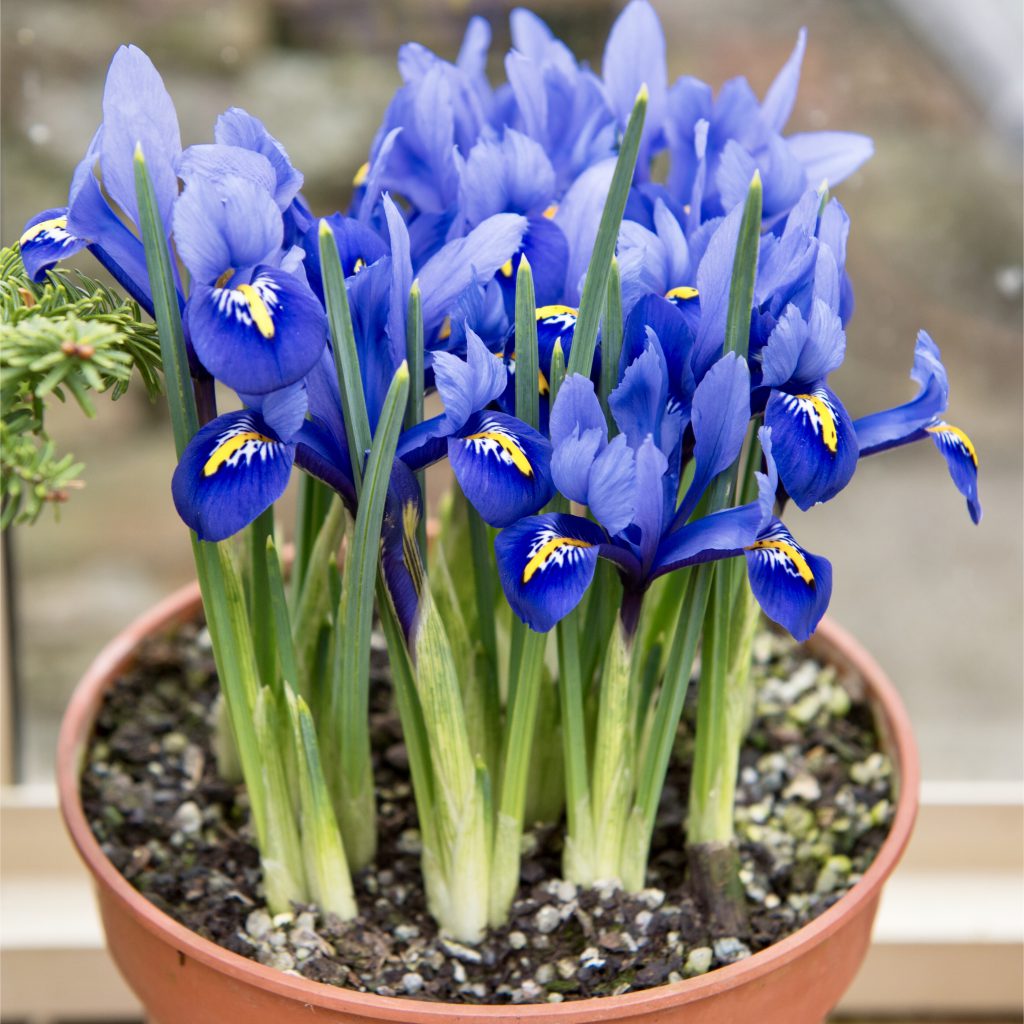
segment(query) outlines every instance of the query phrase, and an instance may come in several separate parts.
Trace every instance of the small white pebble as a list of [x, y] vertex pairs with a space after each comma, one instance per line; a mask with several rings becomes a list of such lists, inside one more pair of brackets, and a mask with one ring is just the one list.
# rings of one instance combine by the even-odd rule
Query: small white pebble
[[403, 988], [406, 994], [413, 995], [421, 991], [424, 987], [425, 983], [423, 977], [418, 973], [414, 972], [410, 972], [403, 975], [402, 982]]
[[554, 907], [549, 905], [545, 905], [538, 910], [535, 916], [535, 924], [537, 931], [543, 935], [553, 932], [560, 922], [561, 919], [558, 910]]

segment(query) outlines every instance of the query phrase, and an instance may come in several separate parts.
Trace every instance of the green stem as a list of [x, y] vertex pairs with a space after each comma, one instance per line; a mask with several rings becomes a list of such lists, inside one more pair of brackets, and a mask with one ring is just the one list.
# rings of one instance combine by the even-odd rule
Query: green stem
[[508, 724], [502, 763], [502, 772], [494, 834], [489, 921], [494, 926], [505, 922], [518, 884], [520, 855], [529, 764], [533, 744], [541, 685], [546, 634], [525, 630], [518, 648], [520, 656], [509, 677], [517, 681], [510, 701]]
[[590, 799], [588, 761], [588, 743], [584, 702], [583, 676], [580, 659], [579, 624], [578, 611], [573, 611], [557, 625], [559, 665], [558, 689], [560, 700], [565, 778], [567, 823], [563, 853], [563, 871], [567, 878], [590, 878], [591, 872], [586, 862], [593, 847], [593, 820]]
[[574, 866], [582, 873], [571, 879], [585, 885], [603, 878], [621, 878], [621, 858], [627, 817], [633, 792], [635, 767], [635, 733], [629, 725], [631, 698], [631, 642], [620, 621], [612, 631], [602, 673], [595, 738], [591, 790], [591, 802], [593, 817], [593, 842], [589, 857], [580, 849]]
[[274, 534], [274, 509], [272, 504], [260, 514], [248, 527], [249, 553], [249, 603], [256, 660], [261, 682], [277, 691], [280, 689], [277, 662], [276, 623], [271, 602], [270, 587], [266, 555], [268, 542], [272, 542]]

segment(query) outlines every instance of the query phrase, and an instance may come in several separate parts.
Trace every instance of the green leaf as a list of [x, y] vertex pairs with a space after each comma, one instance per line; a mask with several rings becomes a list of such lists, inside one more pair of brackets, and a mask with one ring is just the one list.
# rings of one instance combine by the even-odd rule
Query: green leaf
[[344, 570], [343, 591], [334, 640], [335, 659], [328, 726], [336, 740], [334, 749], [340, 751], [338, 776], [334, 780], [338, 797], [338, 814], [353, 870], [358, 870], [373, 858], [376, 840], [373, 807], [373, 785], [368, 726], [370, 647], [374, 600], [383, 515], [396, 449], [408, 398], [409, 382], [408, 364], [403, 362], [391, 382], [370, 451], [359, 508]]
[[730, 286], [724, 353], [734, 352], [746, 358], [748, 349], [750, 325], [760, 240], [763, 190], [759, 171], [755, 171], [746, 198], [740, 226]]
[[294, 743], [300, 755], [298, 772], [300, 816], [304, 862], [310, 897], [323, 911], [336, 914], [343, 920], [351, 920], [357, 913], [349, 867], [342, 838], [324, 775], [315, 728], [309, 708], [304, 700], [287, 688], [288, 707], [294, 733]]
[[515, 307], [515, 401], [516, 417], [535, 429], [539, 429], [539, 360], [535, 294], [531, 267], [524, 253], [521, 259], [517, 273]]
[[340, 389], [345, 426], [357, 493], [361, 492], [363, 473], [363, 457], [371, 442], [371, 432], [363, 390], [358, 355], [343, 273], [335, 237], [327, 220], [321, 219], [319, 230], [319, 245], [322, 277], [336, 369]]
[[298, 833], [296, 810], [292, 805], [291, 790], [285, 764], [285, 749], [293, 746], [288, 722], [283, 721], [274, 693], [266, 686], [260, 690], [254, 709], [255, 735], [260, 748], [265, 784], [266, 829], [260, 847], [264, 887], [268, 905], [273, 913], [290, 911], [292, 902], [304, 902], [308, 899], [302, 843]]
[[597, 334], [606, 295], [612, 260], [626, 203], [636, 164], [649, 95], [647, 86], [643, 85], [638, 94], [624, 134], [586, 275], [570, 356], [568, 371], [589, 377], [596, 347]]
[[605, 314], [603, 323], [600, 397], [608, 425], [610, 438], [619, 432], [608, 403], [608, 398], [617, 385], [623, 335], [623, 319], [620, 275], [618, 261], [613, 256], [609, 275]]
[[153, 300], [155, 319], [158, 326], [174, 439], [179, 458], [199, 425], [188, 365], [177, 294], [165, 235], [151, 182], [146, 168], [144, 155], [140, 144], [135, 151], [134, 166], [140, 223]]

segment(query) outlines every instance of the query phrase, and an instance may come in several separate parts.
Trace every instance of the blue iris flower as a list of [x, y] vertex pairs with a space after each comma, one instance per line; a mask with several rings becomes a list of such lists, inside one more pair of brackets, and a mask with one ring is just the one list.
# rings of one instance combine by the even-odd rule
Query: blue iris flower
[[[555, 38], [548, 26], [532, 12], [520, 8], [511, 12], [510, 21], [513, 48], [504, 60], [512, 103], [507, 115], [507, 123], [539, 143], [547, 154], [555, 171], [558, 192], [563, 193], [587, 168], [614, 155], [617, 133], [614, 113], [609, 109], [604, 85], [594, 73], [584, 66], [580, 66], [567, 46]], [[630, 99], [630, 108], [635, 97], [635, 89]]]
[[937, 346], [926, 332], [921, 331], [917, 338], [911, 378], [920, 386], [916, 397], [903, 405], [858, 419], [853, 424], [861, 456], [870, 455], [919, 440], [931, 437], [946, 461], [953, 483], [965, 498], [972, 521], [977, 524], [981, 521], [982, 511], [978, 494], [978, 458], [975, 446], [964, 431], [948, 423], [942, 418], [948, 403], [948, 378]]
[[412, 469], [420, 469], [447, 455], [464, 494], [488, 524], [503, 527], [542, 508], [555, 492], [550, 470], [551, 446], [547, 438], [515, 417], [489, 408], [506, 390], [507, 376], [505, 366], [471, 329], [467, 329], [467, 359], [443, 351], [434, 355], [434, 378], [445, 412], [407, 431], [399, 441], [398, 454]]
[[134, 176], [134, 156], [137, 145], [142, 147], [162, 221], [170, 231], [171, 210], [178, 193], [176, 164], [181, 151], [177, 113], [160, 77], [149, 58], [135, 46], [121, 46], [114, 55], [106, 79], [103, 100], [103, 121], [73, 176], [67, 208], [46, 210], [29, 220], [21, 240], [21, 254], [30, 275], [38, 281], [48, 267], [86, 246], [135, 300], [152, 314], [152, 303], [142, 244], [138, 232], [138, 212]]
[[806, 30], [801, 30], [794, 51], [760, 102], [744, 77], [729, 80], [714, 98], [710, 86], [690, 76], [680, 78], [666, 93], [664, 132], [671, 160], [667, 187], [681, 202], [689, 203], [702, 220], [730, 211], [744, 197], [754, 170], [759, 170], [764, 182], [764, 218], [769, 224], [784, 216], [806, 190], [826, 180], [830, 186], [840, 183], [870, 157], [874, 149], [868, 137], [848, 132], [812, 132], [781, 136], [794, 104], [806, 40]]
[[500, 138], [483, 138], [474, 145], [465, 160], [457, 158], [459, 173], [459, 211], [452, 230], [476, 227], [488, 217], [501, 213], [517, 213], [528, 219], [520, 250], [500, 267], [497, 279], [502, 289], [508, 315], [513, 316], [516, 274], [520, 260], [524, 255], [533, 269], [537, 302], [546, 305], [561, 301], [568, 253], [568, 243], [561, 229], [553, 220], [557, 212], [554, 167], [538, 142], [510, 128], [506, 128]]
[[651, 332], [644, 352], [630, 364], [609, 402], [620, 433], [611, 439], [592, 382], [577, 374], [566, 378], [551, 414], [551, 475], [561, 495], [589, 508], [593, 520], [560, 512], [524, 518], [501, 532], [495, 540], [499, 571], [507, 599], [518, 616], [535, 630], [546, 631], [578, 605], [593, 577], [598, 556], [612, 561], [619, 569], [627, 592], [623, 607], [623, 623], [632, 630], [644, 591], [654, 579], [674, 569], [747, 553], [752, 587], [767, 613], [800, 637], [810, 634], [827, 605], [832, 582], [827, 563], [802, 551], [773, 515], [776, 478], [768, 429], [760, 434], [768, 472], [758, 475], [760, 495], [755, 502], [692, 519], [693, 513], [713, 478], [733, 464], [742, 446], [750, 415], [750, 383], [746, 363], [734, 355], [723, 356], [695, 390], [691, 405], [694, 473], [678, 508], [683, 416], [668, 407], [668, 366], [656, 335]]
[[199, 175], [191, 177], [173, 209], [173, 229], [178, 255], [191, 274], [191, 289], [184, 313], [191, 341], [199, 360], [214, 377], [241, 392], [267, 393], [300, 381], [318, 360], [326, 342], [326, 317], [301, 268], [301, 251], [284, 249], [284, 224], [282, 214], [265, 182], [229, 173], [223, 177]]

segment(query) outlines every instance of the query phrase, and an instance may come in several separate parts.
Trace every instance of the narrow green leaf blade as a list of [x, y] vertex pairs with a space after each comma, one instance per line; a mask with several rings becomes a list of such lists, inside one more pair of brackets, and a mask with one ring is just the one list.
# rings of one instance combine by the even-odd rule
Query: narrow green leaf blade
[[598, 329], [605, 300], [612, 259], [637, 159], [649, 95], [645, 84], [639, 91], [623, 137], [609, 192], [603, 211], [580, 302], [579, 314], [574, 332], [568, 372], [581, 374], [589, 377], [594, 357]]
[[175, 282], [165, 234], [142, 150], [139, 144], [134, 154], [134, 170], [141, 231], [154, 305], [154, 318], [158, 326], [167, 393], [177, 454], [181, 455], [199, 425], [188, 365]]
[[760, 172], [755, 170], [745, 201], [738, 238], [731, 279], [724, 348], [723, 353], [736, 352], [745, 359], [747, 355], [755, 280], [759, 253], [763, 192]]
[[332, 345], [342, 402], [345, 426], [357, 492], [361, 489], [363, 456], [371, 442], [371, 433], [362, 385], [360, 368], [344, 277], [335, 237], [328, 222], [322, 218], [319, 229], [319, 244], [321, 267]]
[[516, 417], [535, 429], [539, 428], [539, 363], [535, 292], [531, 267], [525, 255], [522, 255], [517, 274], [515, 305], [515, 358], [516, 362], [515, 385]]

